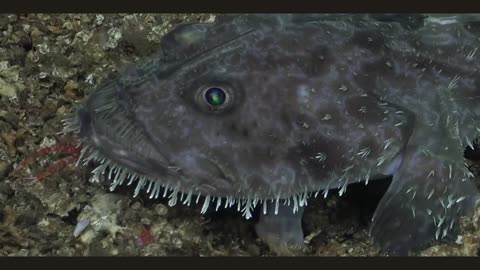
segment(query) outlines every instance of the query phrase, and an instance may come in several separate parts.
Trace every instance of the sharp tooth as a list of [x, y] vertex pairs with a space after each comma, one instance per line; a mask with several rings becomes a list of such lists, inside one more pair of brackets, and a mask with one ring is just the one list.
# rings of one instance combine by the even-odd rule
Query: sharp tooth
[[165, 187], [163, 195], [164, 199], [165, 198], [169, 189], [169, 185], [167, 184]]
[[294, 204], [293, 209], [293, 213], [296, 213], [298, 210], [298, 200], [296, 194], [294, 197], [293, 195], [293, 200]]
[[178, 192], [174, 191], [171, 196], [170, 200], [168, 201], [168, 205], [171, 207], [176, 205], [178, 198]]
[[276, 216], [278, 214], [279, 206], [279, 197], [278, 195], [275, 201], [275, 210], [274, 212]]
[[221, 202], [221, 197], [217, 197], [217, 200], [215, 212], [216, 210], [217, 212], [220, 206], [222, 201]]
[[144, 176], [142, 176], [137, 183], [137, 185], [135, 189], [133, 197], [137, 197], [140, 191], [143, 187], [145, 185], [145, 181], [147, 181], [146, 177]]
[[201, 194], [200, 192], [197, 196], [196, 201], [195, 203], [198, 204]]
[[466, 138], [467, 145], [473, 150], [475, 149], [472, 142], [469, 140], [468, 136], [464, 137]]
[[210, 202], [210, 197], [208, 194], [205, 198], [204, 203], [202, 207], [201, 212], [202, 214], [206, 213], [207, 209], [208, 209]]
[[187, 204], [185, 205], [190, 206], [192, 195], [192, 191], [190, 190], [187, 195], [186, 198], [183, 203], [184, 205]]

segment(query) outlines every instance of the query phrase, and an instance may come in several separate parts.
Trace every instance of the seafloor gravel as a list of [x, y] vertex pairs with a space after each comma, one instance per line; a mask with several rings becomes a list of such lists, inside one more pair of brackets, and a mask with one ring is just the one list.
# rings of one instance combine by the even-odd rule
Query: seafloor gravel
[[[122, 188], [111, 194], [104, 180], [91, 181], [88, 168], [71, 165], [59, 169], [53, 168], [54, 173], [39, 180], [32, 176], [43, 176], [48, 168], [60, 160], [68, 160], [76, 143], [75, 138], [58, 134], [62, 129], [61, 121], [71, 109], [73, 104], [88, 94], [92, 87], [115, 71], [122, 69], [126, 65], [155, 52], [162, 36], [177, 24], [184, 22], [213, 21], [217, 16], [208, 14], [175, 14], [153, 15], [111, 14], [107, 15], [83, 14], [22, 14], [18, 15], [0, 15], [0, 255], [36, 256], [41, 255], [188, 255], [208, 256], [227, 255], [241, 256], [274, 255], [256, 236], [253, 229], [253, 220], [247, 221], [234, 211], [211, 212], [201, 216], [199, 206], [169, 208], [164, 201], [151, 201], [143, 197], [132, 199], [132, 189]], [[387, 182], [373, 184], [352, 186], [344, 197], [338, 197], [333, 191], [327, 199], [319, 198], [312, 202], [305, 212], [304, 225], [308, 247], [302, 254], [321, 256], [375, 256], [380, 254], [371, 244], [367, 234], [368, 222]], [[473, 218], [464, 220], [463, 232], [454, 243], [433, 247], [420, 254], [425, 255], [478, 255], [480, 239], [480, 210]], [[78, 222], [88, 225], [79, 235], [74, 230]], [[23, 160], [24, 165], [15, 170]]]

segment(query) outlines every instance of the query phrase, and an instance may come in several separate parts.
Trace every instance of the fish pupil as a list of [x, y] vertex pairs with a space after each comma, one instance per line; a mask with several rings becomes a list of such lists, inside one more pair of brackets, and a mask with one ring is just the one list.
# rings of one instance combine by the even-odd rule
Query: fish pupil
[[216, 87], [211, 87], [213, 88], [209, 88], [205, 93], [205, 98], [208, 104], [212, 106], [220, 106], [224, 104], [226, 99], [226, 94], [224, 90], [220, 88]]

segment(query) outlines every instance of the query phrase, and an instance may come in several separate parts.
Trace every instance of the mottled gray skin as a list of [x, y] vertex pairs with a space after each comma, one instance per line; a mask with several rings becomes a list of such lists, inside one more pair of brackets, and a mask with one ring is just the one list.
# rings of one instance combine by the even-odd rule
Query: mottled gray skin
[[[78, 110], [79, 131], [91, 159], [97, 155], [108, 160], [98, 171], [104, 171], [111, 163], [150, 183], [166, 186], [177, 196], [177, 192], [199, 194], [215, 198], [243, 199], [242, 203], [263, 203], [268, 198], [267, 215], [260, 219], [256, 232], [270, 243], [300, 243], [303, 239], [299, 214], [284, 210], [284, 205], [275, 216], [275, 200], [293, 198], [295, 211], [306, 203], [304, 195], [337, 187], [342, 195], [349, 183], [393, 175], [392, 184], [377, 208], [371, 228], [372, 237], [383, 249], [394, 254], [404, 254], [449, 235], [460, 215], [467, 214], [476, 205], [478, 194], [463, 163], [463, 150], [477, 135], [480, 86], [480, 59], [475, 52], [480, 45], [478, 29], [468, 28], [467, 21], [444, 24], [403, 17], [397, 22], [390, 20], [374, 20], [362, 15], [250, 15], [220, 18], [215, 24], [182, 25], [164, 37], [160, 53], [99, 86]], [[212, 111], [203, 97], [203, 91], [213, 86], [220, 87], [228, 93], [228, 102], [221, 108]]]

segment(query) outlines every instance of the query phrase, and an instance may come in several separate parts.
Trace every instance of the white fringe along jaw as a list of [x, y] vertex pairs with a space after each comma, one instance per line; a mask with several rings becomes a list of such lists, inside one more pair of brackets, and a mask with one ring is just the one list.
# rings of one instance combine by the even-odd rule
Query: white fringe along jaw
[[[168, 204], [170, 207], [174, 206], [178, 203], [189, 206], [194, 202], [196, 204], [202, 203], [200, 199], [203, 195], [203, 202], [201, 210], [202, 214], [206, 213], [211, 205], [217, 212], [223, 205], [223, 208], [236, 208], [246, 219], [250, 219], [254, 210], [258, 205], [262, 205], [262, 213], [267, 214], [267, 203], [275, 203], [275, 214], [277, 214], [280, 204], [291, 206], [293, 213], [298, 212], [299, 208], [307, 205], [307, 201], [312, 193], [306, 191], [298, 193], [289, 198], [283, 198], [280, 192], [273, 199], [266, 199], [255, 196], [244, 198], [237, 198], [233, 196], [221, 197], [204, 194], [191, 189], [186, 191], [181, 189], [180, 182], [176, 184], [167, 183], [136, 173], [104, 156], [98, 151], [86, 145], [83, 145], [77, 166], [81, 163], [84, 167], [91, 161], [99, 164], [92, 172], [94, 179], [100, 179], [101, 174], [111, 181], [110, 191], [114, 191], [117, 186], [125, 184], [129, 186], [136, 182], [136, 186], [134, 192], [133, 197], [137, 197], [141, 190], [146, 190], [150, 199], [156, 199], [160, 197], [169, 199]], [[68, 133], [79, 133], [79, 127], [74, 117], [63, 120], [64, 126], [63, 134]], [[324, 193], [325, 197], [329, 192]], [[316, 191], [315, 196], [319, 193]]]
[[189, 206], [193, 203], [200, 204], [203, 196], [203, 202], [201, 210], [202, 215], [212, 206], [217, 212], [223, 205], [223, 208], [236, 208], [246, 219], [250, 219], [254, 210], [258, 205], [262, 205], [262, 213], [267, 214], [267, 203], [275, 203], [275, 214], [278, 214], [278, 209], [281, 204], [291, 206], [293, 213], [298, 212], [299, 208], [307, 205], [307, 201], [311, 193], [306, 191], [296, 194], [289, 198], [282, 198], [280, 192], [275, 198], [269, 199], [263, 199], [255, 196], [244, 198], [235, 198], [234, 196], [220, 197], [206, 194], [202, 194], [193, 190], [181, 190], [180, 184], [163, 183], [159, 180], [152, 179], [146, 176], [138, 174], [104, 157], [97, 151], [92, 149], [87, 146], [82, 149], [81, 158], [82, 165], [87, 165], [91, 160], [100, 164], [92, 172], [94, 178], [99, 179], [101, 175], [105, 176], [111, 182], [110, 191], [114, 191], [117, 186], [125, 184], [129, 186], [136, 182], [136, 185], [133, 196], [136, 197], [142, 190], [146, 190], [150, 199], [156, 199], [160, 197], [168, 198], [168, 205], [172, 207], [179, 203]]

